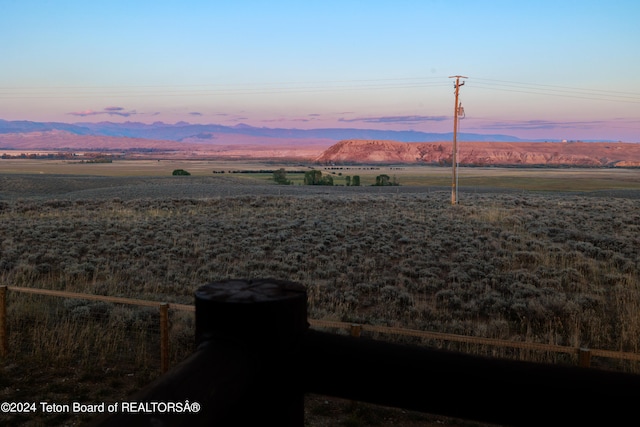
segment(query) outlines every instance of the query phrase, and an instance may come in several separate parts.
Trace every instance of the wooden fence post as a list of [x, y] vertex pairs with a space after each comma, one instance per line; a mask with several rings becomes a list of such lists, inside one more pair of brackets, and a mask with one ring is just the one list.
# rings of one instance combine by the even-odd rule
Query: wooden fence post
[[8, 338], [7, 327], [6, 304], [7, 286], [3, 284], [0, 288], [0, 357], [6, 357], [8, 353]]
[[351, 324], [350, 329], [351, 336], [354, 337], [359, 338], [361, 335], [362, 329], [362, 325], [358, 324]]
[[581, 367], [590, 367], [591, 355], [591, 353], [589, 349], [585, 348], [579, 348], [578, 357], [578, 365]]
[[159, 308], [160, 312], [160, 341], [161, 363], [161, 372], [166, 373], [169, 369], [170, 346], [169, 337], [169, 304], [165, 302], [160, 304]]

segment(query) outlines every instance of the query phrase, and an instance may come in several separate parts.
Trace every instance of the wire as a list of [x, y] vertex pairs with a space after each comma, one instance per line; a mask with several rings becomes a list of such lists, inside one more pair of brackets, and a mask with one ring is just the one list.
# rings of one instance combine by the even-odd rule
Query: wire
[[474, 79], [472, 86], [481, 89], [485, 89], [498, 91], [522, 93], [568, 98], [586, 99], [591, 100], [620, 102], [631, 103], [640, 103], [640, 94], [615, 91], [609, 91], [597, 89], [576, 88], [572, 87], [525, 83], [485, 79]]
[[[612, 93], [629, 94], [629, 92], [616, 91], [597, 89], [580, 88], [564, 86], [543, 84], [518, 82], [490, 79], [478, 78], [474, 78], [473, 81], [478, 81], [493, 82], [501, 84], [509, 84], [529, 86], [540, 87], [546, 87], [558, 89], [578, 91], [599, 92], [608, 93]], [[631, 93], [634, 95], [640, 96], [640, 93]]]
[[411, 89], [428, 87], [432, 87], [435, 85], [407, 85], [405, 86], [376, 86], [316, 88], [279, 89], [267, 90], [246, 90], [194, 91], [174, 91], [152, 92], [87, 92], [71, 94], [65, 93], [58, 94], [54, 93], [33, 94], [27, 93], [10, 94], [0, 93], [0, 98], [9, 99], [30, 99], [53, 98], [81, 98], [99, 96], [107, 98], [151, 97], [182, 97], [189, 96], [193, 97], [222, 96], [255, 95], [274, 94], [317, 93], [384, 90], [399, 89]]
[[[241, 85], [215, 84], [157, 85], [85, 86], [48, 86], [0, 87], [0, 99], [65, 99], [99, 97], [104, 98], [146, 98], [169, 97], [212, 97], [245, 96], [280, 94], [324, 93], [418, 89], [426, 89], [442, 87], [449, 87], [450, 83], [444, 76], [437, 77], [413, 77], [378, 79], [366, 79], [295, 82], [272, 82]], [[472, 76], [465, 81], [470, 89], [529, 94], [545, 96], [638, 104], [640, 100], [640, 93], [626, 92], [565, 86], [490, 79]]]
[[[206, 87], [226, 87], [230, 85], [226, 84], [190, 84], [188, 85], [129, 85], [113, 86], [109, 85], [105, 86], [44, 86], [22, 87], [24, 89], [67, 89], [71, 88], [80, 89], [111, 89], [115, 87], [124, 88], [157, 88]], [[284, 86], [301, 84], [305, 85], [314, 84], [353, 83], [364, 82], [403, 81], [412, 80], [422, 81], [423, 80], [434, 80], [443, 78], [441, 77], [435, 77], [427, 78], [423, 77], [413, 78], [407, 77], [404, 78], [370, 79], [340, 80], [296, 82], [278, 82], [256, 83], [252, 83], [251, 86]]]
[[67, 87], [60, 86], [52, 87], [22, 87], [18, 88], [0, 87], [0, 97], [9, 99], [24, 98], [75, 98], [95, 96], [112, 97], [120, 97], [197, 96], [225, 96], [275, 94], [302, 93], [334, 92], [372, 90], [404, 89], [446, 86], [445, 81], [433, 81], [437, 78], [401, 78], [395, 79], [342, 80], [319, 82], [300, 82], [255, 84], [247, 86], [211, 85], [177, 85], [127, 86], [89, 86]]

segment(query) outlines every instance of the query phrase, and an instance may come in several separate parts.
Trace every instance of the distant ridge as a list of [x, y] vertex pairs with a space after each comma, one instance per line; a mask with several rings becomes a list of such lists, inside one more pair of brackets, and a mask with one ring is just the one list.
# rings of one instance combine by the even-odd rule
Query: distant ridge
[[[640, 143], [584, 142], [480, 142], [460, 143], [458, 159], [460, 165], [477, 166], [570, 166], [593, 167], [640, 167]], [[381, 163], [385, 164], [404, 163], [439, 165], [452, 165], [452, 142], [429, 142], [411, 143], [383, 140], [342, 140], [326, 150], [314, 160], [322, 164], [362, 164]]]
[[[52, 122], [8, 121], [0, 119], [0, 150], [90, 151], [123, 152], [128, 156], [201, 158], [252, 159], [285, 159], [316, 162], [324, 164], [353, 163], [417, 163], [439, 165], [448, 165], [451, 161], [452, 133], [430, 133], [414, 131], [389, 131], [366, 129], [312, 129], [258, 128], [243, 124], [228, 126], [213, 124], [200, 125], [183, 122], [172, 124], [157, 122], [150, 124], [135, 122], [116, 123], [108, 122], [71, 124]], [[640, 143], [596, 142], [527, 141], [508, 135], [487, 135], [463, 133], [458, 135], [459, 145], [459, 163], [463, 165], [488, 166], [514, 166], [518, 165], [608, 167], [640, 167]]]
[[[298, 139], [324, 139], [338, 141], [348, 139], [391, 140], [403, 142], [425, 142], [448, 141], [452, 139], [452, 133], [432, 133], [409, 130], [403, 131], [345, 128], [322, 128], [305, 130], [301, 129], [255, 127], [244, 124], [240, 124], [233, 126], [226, 126], [215, 124], [190, 124], [186, 122], [180, 122], [173, 124], [158, 122], [147, 124], [136, 122], [115, 123], [111, 122], [85, 123], [77, 123], [73, 124], [53, 122], [9, 121], [0, 119], [0, 134], [41, 132], [59, 130], [78, 135], [83, 135], [140, 138], [158, 140], [180, 141], [188, 139], [210, 139], [211, 135], [219, 134], [232, 135], [242, 135], [256, 137]], [[506, 142], [523, 140], [514, 136], [498, 134], [486, 135], [487, 134], [460, 133], [457, 138], [461, 141], [495, 141]]]
[[0, 134], [17, 133], [44, 132], [56, 130], [65, 131], [79, 135], [90, 135], [91, 131], [88, 129], [77, 125], [64, 123], [52, 122], [13, 121], [8, 121], [0, 119]]

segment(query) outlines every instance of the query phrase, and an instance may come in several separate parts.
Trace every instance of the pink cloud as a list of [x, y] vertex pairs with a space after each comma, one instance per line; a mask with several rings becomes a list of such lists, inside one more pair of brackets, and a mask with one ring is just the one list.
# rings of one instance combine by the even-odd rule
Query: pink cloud
[[73, 112], [67, 113], [71, 115], [84, 117], [85, 116], [91, 116], [99, 114], [101, 114], [102, 113], [91, 110], [84, 110], [86, 111]]
[[126, 110], [122, 107], [113, 106], [109, 106], [100, 111], [91, 110], [87, 110], [67, 113], [70, 115], [82, 117], [101, 115], [106, 115], [126, 117], [138, 114], [135, 110], [129, 111], [123, 111]]
[[438, 122], [450, 120], [450, 118], [446, 116], [433, 116], [411, 115], [409, 116], [391, 116], [369, 117], [362, 117], [350, 119], [340, 118], [337, 121], [346, 122], [380, 123], [402, 123], [406, 124], [409, 123]]

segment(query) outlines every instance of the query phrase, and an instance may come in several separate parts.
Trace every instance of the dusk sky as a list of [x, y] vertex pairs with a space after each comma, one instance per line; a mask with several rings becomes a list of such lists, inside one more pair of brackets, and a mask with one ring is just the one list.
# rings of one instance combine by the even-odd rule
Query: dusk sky
[[441, 1], [437, 0], [351, 1], [194, 1], [130, 0], [124, 1], [0, 0], [0, 119], [69, 122], [126, 121], [174, 123], [178, 121], [232, 125], [244, 123], [252, 126], [310, 128], [340, 127], [451, 132], [453, 124], [454, 94], [452, 75], [468, 76], [459, 94], [467, 116], [460, 123], [461, 132], [511, 135], [527, 138], [640, 141], [640, 1]]

